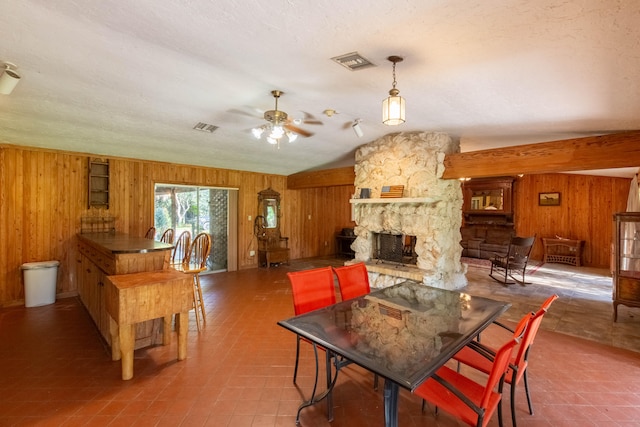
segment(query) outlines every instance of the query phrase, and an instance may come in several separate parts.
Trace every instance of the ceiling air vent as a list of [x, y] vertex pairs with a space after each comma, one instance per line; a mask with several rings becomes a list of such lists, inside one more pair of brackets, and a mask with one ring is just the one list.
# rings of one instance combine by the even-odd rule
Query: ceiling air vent
[[220, 127], [213, 125], [201, 122], [198, 122], [194, 127], [193, 129], [205, 132], [212, 133]]
[[356, 52], [346, 54], [331, 58], [334, 61], [352, 71], [358, 70], [374, 66], [374, 64]]

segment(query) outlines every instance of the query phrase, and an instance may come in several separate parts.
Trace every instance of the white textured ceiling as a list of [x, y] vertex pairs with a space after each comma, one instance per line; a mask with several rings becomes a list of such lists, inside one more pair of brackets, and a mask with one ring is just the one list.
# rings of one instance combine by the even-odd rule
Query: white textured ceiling
[[[288, 175], [299, 171], [351, 165], [356, 147], [393, 131], [443, 131], [461, 140], [462, 152], [640, 128], [640, 8], [637, 0], [398, 0], [390, 1], [366, 0], [0, 0], [0, 61], [14, 62], [23, 78], [11, 96], [0, 95], [0, 141], [13, 144]], [[322, 120], [324, 124], [302, 126], [316, 135], [285, 144], [279, 149], [251, 137], [250, 128], [262, 124], [261, 111], [273, 108], [272, 88], [284, 91], [278, 107], [297, 118], [306, 112]], [[407, 123], [393, 128], [381, 124], [381, 102], [391, 87], [392, 77], [388, 55], [400, 55], [406, 59], [397, 66], [397, 86], [407, 103]], [[332, 57], [357, 51], [377, 66], [352, 72], [331, 61]], [[198, 121], [220, 126], [212, 135], [191, 129]], [[359, 117], [365, 135], [359, 139], [347, 124]], [[340, 112], [330, 118], [321, 114], [326, 108]]]

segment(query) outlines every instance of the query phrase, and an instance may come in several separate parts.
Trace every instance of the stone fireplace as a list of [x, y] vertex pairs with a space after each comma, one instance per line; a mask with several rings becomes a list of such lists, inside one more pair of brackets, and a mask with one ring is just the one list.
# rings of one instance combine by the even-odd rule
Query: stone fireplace
[[[417, 280], [427, 285], [447, 289], [457, 289], [466, 285], [466, 266], [461, 263], [460, 229], [462, 217], [461, 213], [463, 200], [460, 181], [441, 179], [445, 154], [459, 152], [459, 144], [443, 133], [411, 132], [402, 132], [389, 135], [358, 148], [356, 152], [355, 177], [356, 196], [353, 200], [356, 225], [355, 230], [356, 239], [351, 247], [355, 252], [354, 262], [366, 261], [372, 287], [377, 288], [389, 286], [407, 279]], [[413, 236], [412, 250], [415, 254], [415, 265], [401, 262], [380, 262], [374, 257], [379, 234], [387, 234], [399, 236]], [[382, 186], [405, 186], [401, 198], [381, 198]], [[369, 198], [358, 198], [363, 189], [369, 189]]]

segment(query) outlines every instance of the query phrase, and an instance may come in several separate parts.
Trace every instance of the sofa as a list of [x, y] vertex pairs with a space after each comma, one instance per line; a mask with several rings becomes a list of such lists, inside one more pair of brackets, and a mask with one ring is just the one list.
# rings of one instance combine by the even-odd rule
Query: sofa
[[515, 230], [511, 227], [481, 227], [473, 226], [471, 227], [461, 227], [461, 233], [462, 239], [460, 243], [463, 248], [462, 256], [485, 259], [490, 259], [496, 254], [507, 254], [509, 243], [511, 239], [515, 234]]

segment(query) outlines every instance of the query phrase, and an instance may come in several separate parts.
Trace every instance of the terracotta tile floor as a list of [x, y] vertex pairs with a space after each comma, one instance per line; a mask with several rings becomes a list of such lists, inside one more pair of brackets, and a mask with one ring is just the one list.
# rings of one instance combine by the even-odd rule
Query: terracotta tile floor
[[[208, 322], [203, 332], [197, 333], [192, 313], [187, 360], [176, 362], [176, 343], [136, 351], [133, 380], [120, 380], [120, 363], [112, 361], [87, 314], [76, 298], [59, 299], [55, 304], [34, 308], [14, 307], [0, 310], [0, 426], [294, 426], [297, 407], [311, 388], [313, 370], [311, 346], [303, 344], [298, 388], [291, 384], [296, 341], [294, 335], [276, 325], [276, 321], [294, 314], [285, 272], [329, 264], [338, 265], [337, 259], [295, 261], [291, 266], [217, 274], [203, 277]], [[487, 277], [487, 268], [469, 267], [467, 292], [507, 299], [514, 303], [502, 320], [509, 321], [538, 306], [545, 297], [555, 291], [562, 297], [551, 307], [531, 353], [529, 371], [535, 415], [528, 415], [523, 389], [517, 393], [518, 426], [640, 426], [640, 325], [640, 309], [621, 309], [619, 324], [611, 321], [611, 283], [604, 271], [550, 264], [532, 268], [531, 285], [505, 288]], [[342, 370], [334, 394], [334, 422], [327, 423], [325, 403], [303, 410], [301, 419], [302, 426], [383, 426], [382, 394], [372, 389], [372, 374], [353, 366]], [[442, 411], [436, 418], [430, 409], [422, 415], [419, 399], [402, 389], [399, 404], [400, 426], [458, 426]], [[501, 340], [495, 327], [483, 334], [485, 342]], [[504, 425], [511, 425], [507, 396]], [[497, 426], [496, 416], [489, 425]]]

